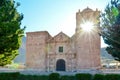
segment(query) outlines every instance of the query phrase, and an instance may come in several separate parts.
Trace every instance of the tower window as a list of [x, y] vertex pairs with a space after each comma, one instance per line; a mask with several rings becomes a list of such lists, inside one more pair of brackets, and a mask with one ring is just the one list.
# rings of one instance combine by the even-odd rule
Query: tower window
[[59, 48], [59, 52], [63, 52], [63, 46], [60, 46]]

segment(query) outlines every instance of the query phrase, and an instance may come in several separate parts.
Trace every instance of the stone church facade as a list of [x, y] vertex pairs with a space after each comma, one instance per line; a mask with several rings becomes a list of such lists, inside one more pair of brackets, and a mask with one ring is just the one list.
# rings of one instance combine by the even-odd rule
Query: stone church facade
[[80, 25], [84, 22], [82, 21], [91, 21], [95, 23], [96, 23], [98, 17], [100, 12], [96, 9], [95, 11], [91, 10], [93, 9], [87, 8], [82, 11], [81, 13], [80, 9], [76, 14], [76, 26], [75, 35], [74, 33], [72, 37], [67, 36], [65, 33], [61, 32], [57, 34], [57, 35], [53, 37], [46, 31], [28, 32], [27, 33], [26, 53], [26, 67], [32, 69], [38, 69], [42, 71], [78, 71], [82, 69], [98, 69], [101, 67], [100, 58], [100, 37], [98, 33], [99, 29], [98, 30], [98, 26], [94, 27], [94, 28], [91, 32], [87, 32], [83, 31]]

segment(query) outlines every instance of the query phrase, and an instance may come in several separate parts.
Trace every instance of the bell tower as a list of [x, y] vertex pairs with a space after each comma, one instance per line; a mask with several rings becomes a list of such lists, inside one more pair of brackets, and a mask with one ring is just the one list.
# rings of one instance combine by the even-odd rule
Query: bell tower
[[[98, 32], [99, 30], [99, 25], [96, 25], [96, 24], [99, 20], [98, 18], [100, 13], [101, 12], [96, 9], [94, 12], [92, 9], [91, 9], [87, 7], [87, 8], [82, 11], [81, 13], [80, 9], [76, 14], [76, 32], [75, 30], [76, 34], [75, 32], [76, 39], [75, 37], [76, 46], [77, 64], [77, 70], [86, 69], [97, 69], [101, 67], [100, 58], [100, 36]], [[92, 27], [90, 31], [86, 31], [82, 28], [88, 27], [86, 28], [89, 29], [91, 25], [89, 24], [85, 25], [87, 26], [82, 26], [82, 24], [85, 24], [89, 22], [89, 23], [93, 23], [93, 29]]]

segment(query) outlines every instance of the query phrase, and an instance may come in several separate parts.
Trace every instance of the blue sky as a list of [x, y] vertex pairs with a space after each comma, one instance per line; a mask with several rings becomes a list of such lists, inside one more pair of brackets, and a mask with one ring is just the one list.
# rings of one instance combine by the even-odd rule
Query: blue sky
[[[88, 6], [90, 8], [94, 10], [97, 8], [99, 9], [97, 10], [103, 11], [106, 6], [110, 0], [15, 0], [16, 2], [20, 2], [21, 4], [22, 5], [18, 7], [18, 10], [19, 12], [24, 14], [24, 19], [23, 19], [21, 27], [25, 26], [27, 27], [25, 31], [26, 32], [43, 31], [47, 30], [52, 36], [53, 36], [57, 34], [61, 31], [62, 31], [68, 35], [71, 36], [74, 34], [76, 25], [75, 15], [79, 8], [81, 11]], [[104, 46], [103, 41], [102, 42], [102, 46]]]

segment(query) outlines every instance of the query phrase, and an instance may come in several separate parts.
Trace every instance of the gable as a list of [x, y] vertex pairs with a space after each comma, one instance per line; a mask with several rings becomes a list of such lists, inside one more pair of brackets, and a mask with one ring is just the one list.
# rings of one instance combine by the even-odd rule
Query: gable
[[53, 42], [61, 42], [70, 41], [70, 37], [65, 34], [66, 33], [61, 32], [59, 33], [51, 39], [48, 41]]

